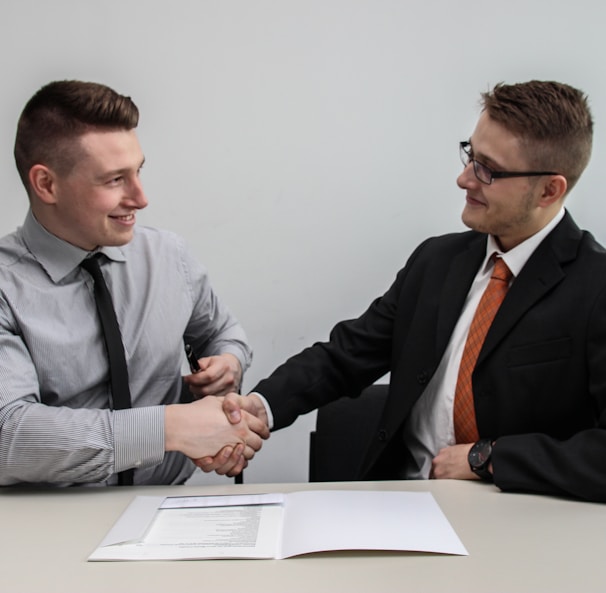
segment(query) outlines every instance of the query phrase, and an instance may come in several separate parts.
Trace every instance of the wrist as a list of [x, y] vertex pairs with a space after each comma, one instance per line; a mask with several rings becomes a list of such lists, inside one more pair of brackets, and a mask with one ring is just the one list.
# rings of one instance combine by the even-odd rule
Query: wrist
[[468, 461], [471, 471], [480, 478], [485, 481], [493, 481], [492, 468], [492, 449], [494, 441], [491, 439], [481, 439], [473, 444], [468, 454]]
[[179, 435], [180, 431], [178, 430], [180, 413], [184, 405], [176, 404], [173, 404], [165, 406], [164, 421], [164, 445], [165, 451], [179, 451], [180, 449]]

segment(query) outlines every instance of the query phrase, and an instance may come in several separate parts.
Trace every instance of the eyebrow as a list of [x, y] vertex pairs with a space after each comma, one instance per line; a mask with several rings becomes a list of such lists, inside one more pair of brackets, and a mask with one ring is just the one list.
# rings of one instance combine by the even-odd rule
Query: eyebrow
[[[131, 171], [130, 166], [125, 168], [117, 169], [107, 171], [102, 174], [99, 178], [100, 180], [118, 176], [123, 176]], [[139, 171], [143, 166], [145, 162], [145, 157], [143, 157], [141, 161], [136, 170]]]
[[474, 159], [479, 161], [482, 164], [492, 169], [505, 171], [507, 167], [505, 167], [490, 157], [482, 153], [478, 153], [474, 150], [473, 145], [471, 138], [467, 141], [469, 142], [471, 149], [472, 154]]

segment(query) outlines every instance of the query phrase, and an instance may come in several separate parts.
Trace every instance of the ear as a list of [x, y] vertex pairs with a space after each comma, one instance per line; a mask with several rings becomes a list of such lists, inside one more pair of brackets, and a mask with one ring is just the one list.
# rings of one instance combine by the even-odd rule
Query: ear
[[543, 208], [551, 205], [558, 201], [562, 200], [566, 193], [567, 189], [567, 181], [565, 177], [561, 175], [551, 175], [543, 186], [543, 192], [540, 199], [540, 204]]
[[30, 168], [28, 177], [32, 190], [40, 200], [46, 204], [54, 204], [56, 201], [56, 174], [48, 167], [41, 164], [36, 164]]

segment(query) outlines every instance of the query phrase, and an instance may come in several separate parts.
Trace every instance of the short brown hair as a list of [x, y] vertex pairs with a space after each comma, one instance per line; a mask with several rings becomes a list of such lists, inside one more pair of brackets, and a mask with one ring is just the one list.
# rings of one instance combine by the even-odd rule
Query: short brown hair
[[482, 104], [489, 117], [503, 126], [521, 139], [530, 166], [535, 169], [556, 171], [566, 177], [569, 190], [575, 185], [590, 160], [592, 146], [593, 122], [586, 95], [581, 91], [563, 83], [533, 80], [529, 82], [510, 85], [497, 84], [492, 91], [482, 94]]
[[70, 171], [80, 154], [80, 149], [77, 138], [87, 132], [97, 129], [122, 129], [129, 130], [137, 127], [139, 114], [138, 109], [130, 98], [119, 94], [107, 86], [97, 83], [72, 80], [50, 82], [36, 92], [26, 105], [19, 119], [15, 141], [14, 154], [18, 171], [22, 181], [29, 192], [28, 176], [31, 167], [37, 164], [45, 164], [64, 174]]

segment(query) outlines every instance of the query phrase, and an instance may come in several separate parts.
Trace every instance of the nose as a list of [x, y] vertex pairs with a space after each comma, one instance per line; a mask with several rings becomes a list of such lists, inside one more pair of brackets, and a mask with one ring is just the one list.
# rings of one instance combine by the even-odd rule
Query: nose
[[135, 208], [141, 209], [145, 208], [149, 204], [143, 188], [140, 178], [138, 176], [133, 179], [130, 185], [128, 198]]
[[458, 187], [462, 189], [466, 189], [476, 183], [479, 183], [475, 175], [473, 168], [473, 162], [470, 161], [459, 175], [456, 180]]

